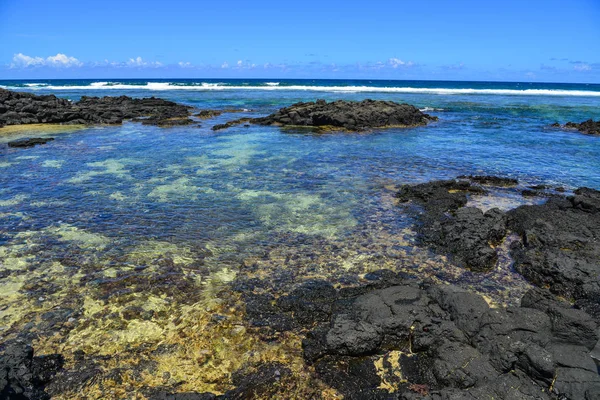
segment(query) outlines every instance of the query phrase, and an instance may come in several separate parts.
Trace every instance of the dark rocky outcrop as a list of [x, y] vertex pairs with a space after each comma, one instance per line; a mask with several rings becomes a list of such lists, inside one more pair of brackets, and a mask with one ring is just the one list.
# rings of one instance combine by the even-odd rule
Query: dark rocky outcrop
[[[592, 317], [541, 292], [528, 293], [528, 301], [520, 308], [493, 309], [479, 296], [451, 286], [433, 286], [405, 283], [366, 293], [351, 300], [345, 299], [336, 301], [330, 321], [315, 328], [304, 342], [305, 356], [308, 362], [313, 363], [321, 378], [350, 398], [389, 398], [380, 385], [383, 380], [397, 388], [402, 395], [395, 398], [413, 398], [417, 388], [435, 398], [479, 398], [484, 394], [494, 393], [498, 399], [545, 398], [593, 399], [600, 391], [600, 378], [596, 366], [589, 353], [597, 341], [597, 324]], [[537, 300], [538, 296], [545, 299], [546, 303]]]
[[518, 180], [513, 178], [501, 177], [485, 175], [478, 175], [470, 176], [464, 175], [457, 178], [458, 179], [466, 179], [479, 184], [500, 187], [510, 187], [518, 185]]
[[575, 129], [582, 133], [586, 134], [595, 135], [600, 135], [600, 121], [595, 121], [590, 119], [580, 123], [571, 122], [567, 122], [564, 126], [557, 123], [552, 124], [552, 127], [568, 129]]
[[247, 118], [241, 118], [237, 120], [233, 121], [230, 121], [223, 124], [219, 124], [215, 125], [211, 128], [214, 132], [215, 131], [226, 129], [237, 125], [244, 124], [249, 122], [253, 122], [253, 118], [249, 118], [245, 117]]
[[465, 207], [468, 200], [468, 194], [485, 194], [486, 190], [473, 182], [485, 184], [497, 182], [504, 186], [513, 184], [512, 180], [488, 177], [464, 177], [458, 180], [438, 181], [412, 186], [408, 185], [402, 186], [396, 196], [400, 202], [412, 201], [423, 207], [425, 211], [420, 217], [421, 223], [418, 228], [421, 241], [439, 251], [453, 254], [456, 261], [475, 271], [484, 271], [493, 268], [497, 260], [497, 254], [489, 245], [499, 243], [506, 235], [506, 223], [504, 213], [497, 209], [492, 209], [484, 213], [479, 209], [471, 207]]
[[[574, 196], [534, 191], [531, 195], [549, 197], [545, 204], [537, 205], [524, 205], [504, 213], [496, 208], [484, 212], [474, 207], [466, 207], [468, 196], [485, 193], [485, 189], [473, 183], [477, 179], [467, 177], [458, 180], [438, 181], [411, 186], [402, 186], [396, 196], [400, 202], [412, 201], [421, 207], [423, 211], [418, 217], [419, 223], [417, 228], [421, 242], [439, 252], [452, 254], [458, 263], [476, 271], [485, 271], [495, 266], [497, 255], [493, 245], [499, 243], [509, 231], [517, 233], [522, 239], [511, 248], [515, 269], [529, 281], [540, 287], [548, 288], [554, 293], [574, 301], [577, 306], [600, 319], [600, 191], [584, 188], [576, 189]], [[517, 192], [527, 196], [531, 193], [527, 190]], [[485, 182], [494, 181], [486, 178]]]
[[125, 120], [134, 120], [153, 125], [162, 126], [188, 125], [195, 122], [189, 118], [191, 107], [182, 105], [169, 101], [152, 97], [152, 98], [135, 99], [127, 96], [111, 97], [91, 97], [83, 96], [77, 103], [51, 95], [40, 96], [29, 93], [16, 92], [0, 89], [0, 126], [44, 123], [67, 124], [120, 124]]
[[[600, 374], [590, 352], [598, 341], [598, 320], [586, 313], [557, 298], [547, 290], [534, 289], [526, 293], [520, 307], [490, 308], [482, 297], [453, 286], [428, 284], [386, 270], [373, 273], [369, 285], [335, 290], [327, 281], [310, 281], [300, 286], [291, 293], [269, 301], [270, 308], [255, 312], [252, 302], [247, 302], [247, 312], [252, 326], [268, 326], [277, 332], [292, 329], [307, 333], [303, 343], [304, 358], [307, 364], [312, 365], [318, 378], [336, 389], [348, 399], [476, 399], [492, 397], [496, 399], [596, 399], [600, 391]], [[247, 300], [259, 295], [247, 294]]]
[[213, 127], [214, 130], [222, 129], [247, 122], [260, 125], [271, 125], [289, 127], [304, 127], [316, 129], [322, 131], [342, 130], [349, 131], [363, 131], [375, 128], [400, 127], [410, 127], [426, 125], [428, 121], [438, 120], [437, 118], [424, 113], [412, 105], [395, 103], [390, 101], [366, 100], [359, 102], [341, 100], [327, 103], [324, 99], [314, 102], [301, 102], [281, 109], [275, 113], [265, 117], [257, 118], [244, 118]]
[[230, 109], [216, 110], [212, 110], [208, 109], [210, 110], [202, 110], [198, 113], [193, 116], [195, 116], [202, 119], [208, 119], [216, 117], [221, 115], [224, 113], [235, 113], [247, 111], [248, 110], [242, 109]]
[[17, 148], [21, 148], [32, 147], [38, 145], [45, 144], [49, 142], [54, 140], [54, 138], [25, 138], [17, 140], [8, 142], [8, 146], [10, 147]]
[[553, 292], [566, 298], [574, 300], [577, 305], [600, 318], [600, 192], [592, 189], [580, 188], [574, 192], [574, 196], [559, 198], [550, 198], [544, 205], [522, 206], [508, 212], [508, 227], [522, 237], [522, 245], [514, 248], [511, 253], [514, 258], [517, 271], [539, 287], [547, 287]]
[[23, 344], [11, 344], [4, 347], [0, 353], [0, 398], [10, 400], [45, 400], [51, 397], [44, 391], [44, 387], [62, 368], [64, 361], [61, 355], [34, 356], [33, 348]]

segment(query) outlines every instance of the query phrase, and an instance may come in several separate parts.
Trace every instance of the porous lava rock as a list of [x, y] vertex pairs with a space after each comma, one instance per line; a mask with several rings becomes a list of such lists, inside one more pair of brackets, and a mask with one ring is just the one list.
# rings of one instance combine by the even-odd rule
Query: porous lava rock
[[154, 97], [138, 99], [126, 96], [112, 97], [93, 97], [83, 96], [77, 103], [51, 95], [36, 95], [31, 93], [15, 92], [0, 88], [0, 127], [7, 125], [36, 124], [41, 123], [66, 124], [120, 124], [125, 120], [134, 120], [153, 125], [162, 126], [188, 125], [196, 122], [189, 118], [191, 107]]
[[288, 127], [303, 127], [326, 131], [342, 130], [347, 131], [364, 131], [376, 128], [405, 127], [412, 127], [425, 125], [430, 121], [434, 121], [438, 118], [421, 112], [416, 106], [388, 101], [372, 100], [368, 99], [359, 102], [341, 100], [330, 102], [319, 100], [315, 102], [300, 102], [281, 109], [274, 113], [265, 117], [255, 118], [244, 118], [216, 126], [212, 129], [217, 130], [247, 122], [259, 125], [270, 125]]

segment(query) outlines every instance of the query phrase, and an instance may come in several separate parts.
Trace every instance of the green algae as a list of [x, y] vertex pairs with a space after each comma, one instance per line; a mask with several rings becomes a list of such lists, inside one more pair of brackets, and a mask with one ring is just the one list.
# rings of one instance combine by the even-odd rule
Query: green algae
[[86, 231], [67, 224], [61, 224], [57, 227], [51, 228], [49, 232], [59, 237], [59, 240], [69, 242], [77, 242], [81, 247], [85, 247], [93, 249], [100, 249], [105, 247], [112, 243], [110, 239], [104, 236]]
[[294, 194], [282, 193], [260, 190], [240, 190], [236, 197], [243, 202], [250, 204], [253, 211], [264, 225], [276, 230], [319, 235], [331, 237], [356, 226], [357, 222], [346, 208], [335, 207], [327, 203], [324, 198], [318, 195], [306, 194]]
[[121, 159], [109, 159], [102, 161], [88, 163], [87, 166], [92, 168], [90, 171], [77, 173], [77, 175], [67, 180], [67, 183], [78, 184], [84, 183], [94, 179], [96, 177], [109, 175], [109, 176], [117, 178], [130, 180], [134, 178], [130, 175], [130, 171], [126, 167], [131, 164], [136, 163], [139, 161], [126, 158]]
[[0, 207], [9, 207], [21, 204], [22, 203], [31, 196], [21, 194], [17, 194], [19, 195], [16, 195], [11, 198], [4, 200], [0, 200]]
[[49, 168], [62, 168], [62, 167], [65, 162], [65, 160], [46, 160], [40, 164], [44, 167]]
[[198, 192], [198, 188], [191, 184], [191, 180], [185, 177], [181, 177], [167, 184], [156, 186], [148, 195], [148, 197], [155, 198], [161, 202], [168, 202], [174, 199], [183, 198], [189, 200], [193, 200], [197, 199]]
[[0, 141], [9, 140], [14, 140], [18, 138], [25, 137], [32, 135], [41, 136], [49, 136], [54, 134], [67, 133], [81, 130], [88, 127], [85, 125], [71, 125], [49, 124], [44, 123], [44, 124], [11, 125], [0, 128]]
[[109, 198], [116, 201], [123, 202], [127, 200], [128, 198], [128, 196], [124, 195], [122, 192], [118, 191], [115, 192], [109, 195]]

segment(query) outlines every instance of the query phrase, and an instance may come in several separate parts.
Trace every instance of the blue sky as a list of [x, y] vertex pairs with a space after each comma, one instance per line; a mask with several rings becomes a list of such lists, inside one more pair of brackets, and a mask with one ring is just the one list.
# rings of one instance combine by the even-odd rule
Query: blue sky
[[183, 1], [119, 0], [88, 1], [78, 0], [0, 0], [0, 79], [69, 78], [235, 78], [335, 78], [534, 81], [600, 83], [600, 0], [421, 0], [372, 1], [367, 2], [308, 0], [297, 2], [262, 0]]

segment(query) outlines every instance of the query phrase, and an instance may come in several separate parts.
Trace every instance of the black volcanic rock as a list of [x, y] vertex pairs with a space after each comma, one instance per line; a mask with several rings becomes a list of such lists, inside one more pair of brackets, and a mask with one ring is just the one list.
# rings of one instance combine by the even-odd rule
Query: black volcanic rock
[[469, 176], [464, 175], [457, 178], [460, 179], [466, 179], [479, 184], [500, 187], [510, 187], [518, 185], [518, 180], [513, 178], [501, 177], [485, 175], [481, 175]]
[[395, 385], [399, 399], [420, 398], [414, 393], [429, 394], [434, 398], [484, 398], [492, 393], [496, 399], [550, 399], [554, 398], [591, 399], [600, 392], [600, 377], [589, 351], [597, 341], [597, 322], [587, 314], [555, 299], [552, 295], [539, 290], [527, 295], [522, 307], [490, 308], [482, 297], [452, 286], [440, 285], [429, 286], [406, 282], [399, 285], [369, 291], [352, 299], [344, 298], [343, 291], [338, 292], [338, 300], [332, 299], [334, 311], [329, 322], [317, 325], [308, 335], [303, 344], [306, 361], [314, 365], [319, 377], [348, 398], [390, 398], [388, 392], [382, 388], [382, 381]]
[[56, 373], [61, 370], [64, 362], [62, 356], [56, 354], [44, 356], [34, 357], [34, 350], [29, 346], [21, 344], [9, 344], [0, 353], [0, 399], [29, 400], [45, 400], [51, 398], [44, 390], [44, 386], [53, 379]]
[[45, 144], [49, 142], [54, 140], [54, 138], [26, 138], [17, 140], [13, 141], [7, 143], [9, 147], [17, 148], [21, 148], [32, 147], [36, 145]]
[[[417, 229], [421, 243], [441, 253], [451, 254], [458, 263], [475, 271], [486, 271], [493, 267], [497, 260], [497, 253], [492, 246], [501, 242], [509, 231], [517, 233], [521, 240], [513, 244], [511, 250], [515, 270], [534, 284], [573, 301], [577, 306], [600, 319], [600, 191], [588, 188], [577, 189], [572, 197], [557, 193], [533, 192], [532, 195], [548, 197], [546, 203], [539, 205], [523, 205], [507, 212], [492, 209], [485, 212], [473, 207], [466, 207], [468, 196], [485, 193], [484, 189], [473, 182], [496, 182], [503, 188], [507, 184], [499, 179], [478, 179], [472, 178], [466, 179], [431, 182], [417, 185], [403, 185], [396, 196], [401, 203], [411, 201], [419, 206], [422, 212], [417, 215]], [[530, 192], [514, 188], [515, 193], [520, 192], [528, 197]]]
[[410, 127], [426, 125], [428, 121], [438, 120], [437, 118], [424, 113], [412, 105], [395, 103], [390, 101], [366, 100], [359, 102], [341, 100], [327, 103], [324, 99], [314, 102], [301, 102], [281, 109], [275, 113], [265, 117], [249, 119], [245, 118], [227, 123], [214, 128], [216, 130], [243, 123], [248, 122], [260, 125], [267, 125], [314, 128], [323, 131], [339, 130], [352, 131], [363, 131], [375, 128], [402, 127]]
[[513, 184], [513, 180], [486, 176], [484, 177], [463, 177], [457, 180], [437, 181], [412, 186], [408, 185], [402, 186], [396, 196], [400, 202], [412, 201], [424, 208], [425, 212], [419, 216], [421, 223], [417, 228], [422, 242], [441, 252], [452, 254], [458, 262], [475, 271], [484, 271], [493, 268], [497, 260], [497, 254], [489, 245], [499, 243], [506, 235], [506, 219], [504, 213], [497, 209], [492, 209], [484, 213], [476, 208], [466, 206], [469, 194], [483, 194], [487, 191], [475, 183], [488, 184], [496, 182], [504, 186]]
[[575, 129], [582, 133], [586, 134], [595, 135], [600, 135], [600, 121], [595, 121], [589, 118], [589, 120], [579, 123], [572, 122], [568, 122], [564, 125], [562, 125], [555, 123], [550, 126], [554, 127], [558, 127], [568, 129]]
[[58, 98], [53, 95], [40, 96], [29, 93], [16, 92], [0, 89], [0, 126], [42, 123], [78, 124], [120, 124], [125, 120], [131, 119], [158, 126], [164, 126], [187, 125], [195, 122], [190, 119], [190, 107], [154, 97], [150, 98], [136, 99], [125, 96], [115, 97], [91, 97], [83, 96], [79, 102], [73, 103], [68, 100]]
[[198, 113], [193, 116], [195, 116], [202, 119], [208, 119], [216, 117], [221, 115], [224, 113], [237, 113], [247, 111], [249, 110], [241, 109], [237, 109], [229, 108], [231, 109], [213, 110], [209, 109], [205, 110], [202, 110]]
[[581, 188], [575, 191], [575, 195], [565, 198], [550, 198], [544, 205], [522, 206], [508, 212], [508, 227], [522, 237], [522, 246], [514, 248], [511, 253], [515, 261], [515, 269], [532, 282], [541, 287], [547, 287], [553, 292], [574, 301], [582, 308], [600, 318], [600, 192], [589, 188]]

